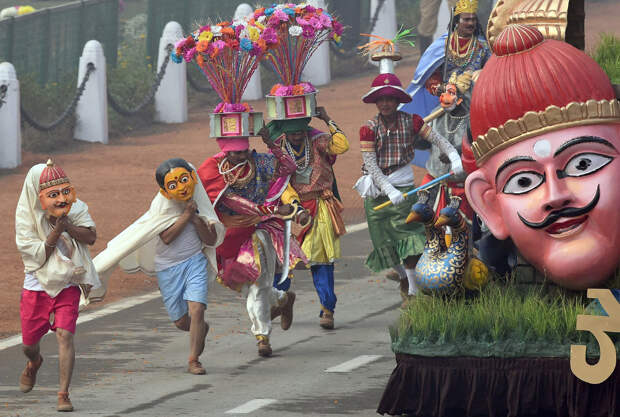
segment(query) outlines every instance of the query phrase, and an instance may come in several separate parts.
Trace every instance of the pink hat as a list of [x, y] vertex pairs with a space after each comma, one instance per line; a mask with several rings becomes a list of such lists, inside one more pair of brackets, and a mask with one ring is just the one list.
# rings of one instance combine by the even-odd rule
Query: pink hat
[[412, 99], [402, 87], [401, 83], [397, 76], [391, 73], [384, 73], [377, 76], [372, 83], [371, 89], [363, 98], [363, 102], [368, 103], [374, 103], [381, 97], [392, 97], [396, 99], [401, 103], [406, 103], [411, 101]]
[[248, 137], [220, 137], [216, 139], [216, 140], [220, 148], [223, 152], [238, 151], [244, 151], [249, 149], [249, 142]]

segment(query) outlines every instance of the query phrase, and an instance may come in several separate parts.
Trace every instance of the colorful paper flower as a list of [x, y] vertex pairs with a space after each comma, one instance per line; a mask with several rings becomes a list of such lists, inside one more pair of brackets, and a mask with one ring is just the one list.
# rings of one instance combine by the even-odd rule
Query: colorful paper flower
[[260, 37], [260, 33], [259, 30], [254, 27], [248, 27], [248, 30], [249, 38], [252, 42], [256, 42]]
[[233, 37], [235, 36], [235, 31], [233, 28], [229, 27], [225, 27], [221, 29], [222, 36], [223, 35], [227, 35]]
[[316, 30], [321, 30], [323, 27], [321, 21], [316, 17], [312, 17], [309, 21], [308, 23]]
[[271, 16], [274, 12], [275, 11], [274, 8], [269, 8], [265, 10], [264, 13], [265, 16]]
[[251, 51], [253, 47], [252, 41], [250, 39], [246, 38], [242, 39], [241, 38], [240, 44], [241, 48], [246, 51]]
[[276, 31], [272, 28], [265, 28], [262, 33], [261, 38], [263, 40], [268, 44], [276, 44], [278, 41], [278, 37]]
[[257, 19], [264, 15], [265, 11], [265, 7], [261, 7], [263, 8], [259, 8], [254, 11], [254, 19]]
[[344, 29], [343, 25], [339, 22], [337, 20], [333, 20], [332, 22], [332, 26], [335, 32], [338, 36], [342, 36]]
[[211, 41], [213, 37], [213, 33], [210, 31], [204, 31], [200, 33], [199, 38], [198, 36], [199, 41], [205, 41], [209, 42]]
[[290, 96], [292, 92], [292, 87], [288, 86], [279, 86], [275, 91], [275, 96]]
[[307, 26], [303, 26], [303, 31], [302, 33], [303, 37], [310, 39], [314, 37], [316, 32], [316, 31], [313, 26], [309, 25], [305, 25]]
[[288, 15], [282, 10], [275, 10], [273, 14], [273, 17], [275, 17], [280, 20], [279, 21], [283, 22], [287, 22], [289, 19], [289, 15]]
[[172, 52], [171, 55], [171, 60], [175, 63], [179, 64], [183, 62], [183, 58], [181, 56], [174, 52]]
[[331, 28], [332, 26], [332, 21], [329, 17], [324, 14], [322, 14], [319, 16], [319, 20], [323, 28]]
[[301, 35], [303, 31], [302, 27], [297, 25], [294, 25], [289, 27], [289, 34], [294, 37], [297, 37]]
[[300, 84], [303, 88], [304, 89], [304, 93], [311, 93], [316, 91], [315, 87], [310, 83], [308, 82], [304, 82]]
[[208, 49], [209, 43], [208, 41], [199, 41], [197, 44], [196, 49], [198, 52], [203, 53]]
[[197, 52], [195, 47], [192, 48], [187, 50], [186, 50], [184, 54], [184, 58], [186, 62], [191, 62], [195, 55], [196, 55], [196, 51]]
[[257, 56], [263, 53], [263, 51], [257, 42], [252, 42], [252, 48], [249, 52], [250, 56]]
[[213, 42], [213, 46], [216, 47], [214, 48], [220, 50], [225, 48], [227, 43], [221, 40], [216, 40], [218, 41]]

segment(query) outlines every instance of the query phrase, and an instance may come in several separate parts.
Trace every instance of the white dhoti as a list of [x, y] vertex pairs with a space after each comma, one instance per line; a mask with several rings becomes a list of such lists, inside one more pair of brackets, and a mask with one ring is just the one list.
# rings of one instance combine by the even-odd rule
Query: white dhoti
[[271, 307], [281, 304], [286, 299], [286, 292], [274, 288], [273, 283], [276, 267], [276, 253], [272, 243], [267, 232], [257, 229], [256, 233], [260, 241], [259, 252], [261, 267], [261, 273], [258, 279], [252, 284], [245, 284], [242, 290], [242, 294], [247, 295], [246, 307], [252, 324], [251, 331], [256, 336], [269, 336], [272, 328], [271, 321]]

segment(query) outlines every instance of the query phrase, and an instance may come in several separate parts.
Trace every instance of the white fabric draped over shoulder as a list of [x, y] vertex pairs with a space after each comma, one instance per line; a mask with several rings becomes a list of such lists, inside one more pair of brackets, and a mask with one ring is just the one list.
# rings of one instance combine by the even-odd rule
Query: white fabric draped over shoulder
[[[94, 264], [103, 284], [100, 289], [92, 291], [88, 300], [82, 300], [82, 306], [91, 302], [101, 301], [105, 295], [110, 274], [118, 264], [127, 273], [143, 272], [152, 276], [156, 275], [155, 266], [156, 243], [160, 233], [172, 225], [183, 212], [185, 204], [175, 200], [169, 200], [157, 192], [148, 211], [108, 243], [107, 247], [94, 258]], [[198, 214], [207, 224], [211, 223], [215, 225], [217, 236], [217, 240], [213, 246], [203, 245], [203, 252], [208, 261], [208, 274], [209, 280], [213, 280], [217, 274], [217, 265], [215, 248], [223, 242], [226, 230], [224, 226], [219, 220], [207, 195], [201, 183], [197, 182], [192, 199], [197, 203]]]
[[[94, 289], [100, 287], [100, 282], [87, 245], [74, 239], [66, 232], [62, 233], [61, 238], [71, 253], [69, 257], [64, 255], [58, 250], [54, 250], [46, 262], [45, 240], [52, 230], [51, 226], [39, 201], [39, 179], [46, 164], [38, 164], [30, 169], [25, 180], [16, 210], [15, 224], [16, 230], [16, 243], [24, 264], [25, 272], [33, 275], [39, 282], [46, 293], [53, 298], [69, 284], [77, 284], [92, 285]], [[95, 224], [88, 212], [88, 207], [85, 203], [78, 199], [72, 206], [67, 218], [75, 226], [94, 228]]]

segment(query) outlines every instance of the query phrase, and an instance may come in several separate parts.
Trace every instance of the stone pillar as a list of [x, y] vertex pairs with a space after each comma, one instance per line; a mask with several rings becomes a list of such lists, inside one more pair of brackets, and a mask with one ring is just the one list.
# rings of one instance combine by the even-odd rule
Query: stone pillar
[[[21, 163], [21, 139], [20, 90], [14, 66], [10, 63], [3, 61], [0, 65], [0, 99], [4, 101], [0, 103], [0, 130], [2, 133], [0, 136], [0, 168], [5, 169], [10, 169], [18, 167]], [[4, 98], [2, 98], [4, 90]]]
[[90, 40], [85, 44], [82, 55], [79, 60], [78, 87], [83, 79], [87, 71], [88, 63], [94, 64], [95, 69], [91, 74], [84, 91], [76, 107], [76, 125], [74, 135], [75, 139], [91, 142], [100, 142], [106, 144], [108, 143], [107, 85], [106, 76], [106, 62], [102, 46], [97, 40]]
[[[187, 76], [186, 62], [183, 60], [179, 65], [170, 61], [167, 66], [159, 87], [155, 94], [155, 114], [154, 119], [159, 122], [166, 123], [182, 123], [188, 120]], [[181, 26], [178, 22], [171, 21], [166, 24], [160, 41], [159, 48], [157, 66], [157, 72], [170, 52], [166, 48], [170, 43], [174, 46], [177, 41], [183, 38], [183, 31]]]

